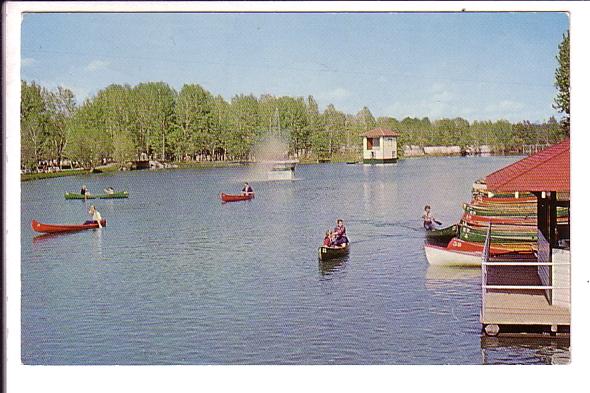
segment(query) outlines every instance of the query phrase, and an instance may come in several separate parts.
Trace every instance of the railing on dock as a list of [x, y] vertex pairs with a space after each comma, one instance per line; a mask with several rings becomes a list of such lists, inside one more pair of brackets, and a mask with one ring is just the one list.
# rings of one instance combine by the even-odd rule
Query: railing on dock
[[[549, 254], [545, 252], [538, 253], [537, 261], [521, 261], [517, 260], [511, 261], [506, 260], [504, 261], [497, 259], [491, 260], [490, 255], [492, 224], [490, 223], [488, 227], [482, 255], [482, 271], [481, 275], [482, 295], [481, 312], [482, 320], [485, 320], [486, 304], [486, 295], [489, 290], [517, 291], [538, 290], [545, 290], [549, 304], [552, 304], [552, 300], [551, 291], [558, 289], [565, 289], [569, 290], [571, 286], [562, 286], [552, 285], [552, 276], [549, 272], [549, 280], [544, 280], [541, 276], [543, 271], [550, 271], [556, 266], [570, 266], [569, 262], [566, 263], [552, 262]], [[540, 277], [542, 285], [493, 285], [488, 284], [488, 267], [496, 266], [502, 268], [520, 266], [536, 266]], [[545, 238], [540, 238], [541, 243]], [[539, 231], [539, 236], [543, 235]]]

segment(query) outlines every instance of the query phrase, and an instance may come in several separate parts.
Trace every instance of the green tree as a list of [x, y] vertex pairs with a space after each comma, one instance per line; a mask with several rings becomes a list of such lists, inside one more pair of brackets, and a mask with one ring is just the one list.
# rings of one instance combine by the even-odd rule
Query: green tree
[[559, 110], [564, 116], [561, 121], [562, 128], [565, 135], [569, 136], [570, 126], [570, 42], [569, 29], [563, 36], [562, 42], [559, 44], [558, 51], [556, 58], [558, 62], [558, 66], [555, 72], [555, 86], [557, 89], [557, 94], [554, 100], [554, 108]]
[[232, 129], [228, 136], [228, 150], [232, 156], [238, 159], [247, 159], [249, 158], [256, 139], [259, 121], [258, 108], [258, 102], [253, 95], [237, 95], [232, 98], [231, 103], [231, 112], [230, 116]]
[[104, 158], [108, 158], [110, 154], [109, 136], [104, 129], [104, 110], [96, 100], [91, 99], [87, 99], [83, 104], [76, 112], [67, 130], [67, 135], [68, 143], [63, 153], [71, 159], [77, 161], [87, 168], [93, 168]]
[[45, 91], [44, 97], [48, 110], [48, 147], [51, 157], [56, 159], [60, 168], [63, 156], [63, 152], [67, 142], [67, 128], [73, 116], [76, 109], [75, 97], [72, 91], [66, 88], [59, 86], [56, 92]]
[[20, 108], [21, 112], [20, 124], [21, 128], [21, 161], [24, 166], [32, 169], [37, 167], [39, 160], [41, 160], [48, 141], [48, 134], [47, 130], [48, 116], [46, 105], [44, 99], [44, 89], [33, 81], [30, 85], [25, 81], [21, 81], [21, 104]]
[[173, 122], [175, 93], [173, 89], [163, 82], [150, 82], [148, 83], [141, 83], [132, 89], [132, 103], [135, 110], [135, 119], [136, 123], [135, 136], [135, 142], [139, 149], [139, 153], [146, 153], [152, 156], [157, 150], [164, 161], [165, 158], [165, 145], [170, 127]]
[[200, 86], [195, 84], [189, 84], [182, 87], [177, 99], [175, 109], [176, 125], [175, 138], [177, 158], [184, 159], [190, 156], [194, 157], [197, 154], [202, 155], [209, 147], [213, 145], [215, 139], [213, 134], [214, 128], [214, 117], [213, 98], [211, 94]]
[[325, 137], [324, 126], [322, 117], [319, 111], [318, 105], [313, 96], [309, 95], [306, 101], [307, 126], [308, 144], [306, 148], [307, 152], [312, 151], [318, 159], [324, 159], [327, 152], [327, 141]]
[[[130, 160], [136, 157], [137, 149], [133, 141], [133, 137], [136, 126], [136, 111], [133, 106], [132, 88], [128, 85], [122, 85], [112, 84], [98, 92], [94, 100], [97, 106], [101, 108], [99, 112], [101, 115], [100, 123], [103, 130], [106, 134], [107, 151], [119, 162], [123, 163], [125, 161], [120, 161], [114, 156], [123, 157]], [[118, 145], [118, 134], [123, 134], [123, 140], [127, 141], [127, 138], [131, 138], [132, 144], [126, 143], [122, 145]], [[129, 150], [124, 153], [121, 150], [125, 148]]]

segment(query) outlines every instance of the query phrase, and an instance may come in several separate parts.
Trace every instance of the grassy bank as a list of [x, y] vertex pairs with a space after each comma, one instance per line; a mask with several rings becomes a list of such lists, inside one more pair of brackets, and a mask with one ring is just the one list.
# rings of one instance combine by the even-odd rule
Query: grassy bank
[[[60, 177], [80, 175], [88, 175], [94, 173], [88, 170], [74, 169], [76, 170], [64, 170], [57, 172], [41, 173], [37, 173], [21, 174], [21, 182], [37, 180]], [[100, 172], [93, 172], [96, 173], [113, 172], [118, 170], [118, 166], [105, 166], [97, 168]]]

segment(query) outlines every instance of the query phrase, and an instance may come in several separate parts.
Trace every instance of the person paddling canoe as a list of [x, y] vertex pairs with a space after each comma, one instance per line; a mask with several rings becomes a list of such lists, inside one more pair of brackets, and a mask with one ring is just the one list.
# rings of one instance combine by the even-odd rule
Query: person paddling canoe
[[338, 219], [337, 221], [337, 225], [333, 232], [334, 240], [332, 244], [334, 246], [342, 246], [347, 243], [349, 242], [347, 237], [346, 234], [346, 229], [345, 227], [342, 219]]
[[433, 216], [431, 212], [431, 208], [430, 205], [426, 205], [424, 209], [424, 212], [422, 217], [423, 219], [423, 225], [426, 230], [432, 230], [436, 229], [436, 225], [434, 224], [441, 225], [442, 223], [436, 220]]
[[87, 195], [89, 195], [90, 194], [88, 189], [86, 185], [83, 185], [81, 188], [80, 194], [84, 196], [84, 199], [86, 199]]
[[94, 205], [91, 205], [91, 206], [88, 212], [92, 217], [92, 221], [94, 221], [98, 223], [99, 228], [102, 228], [102, 224], [101, 223], [102, 219], [101, 215]]
[[253, 189], [252, 188], [248, 183], [249, 182], [245, 182], [242, 191], [242, 195], [249, 195], [254, 193]]

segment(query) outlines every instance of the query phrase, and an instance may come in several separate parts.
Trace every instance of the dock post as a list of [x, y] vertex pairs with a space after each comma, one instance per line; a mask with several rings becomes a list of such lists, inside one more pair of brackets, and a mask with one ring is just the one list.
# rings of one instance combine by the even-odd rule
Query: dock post
[[489, 336], [493, 336], [491, 337], [497, 336], [500, 330], [499, 326], [495, 324], [488, 324], [490, 325], [486, 325], [484, 329], [486, 335]]

